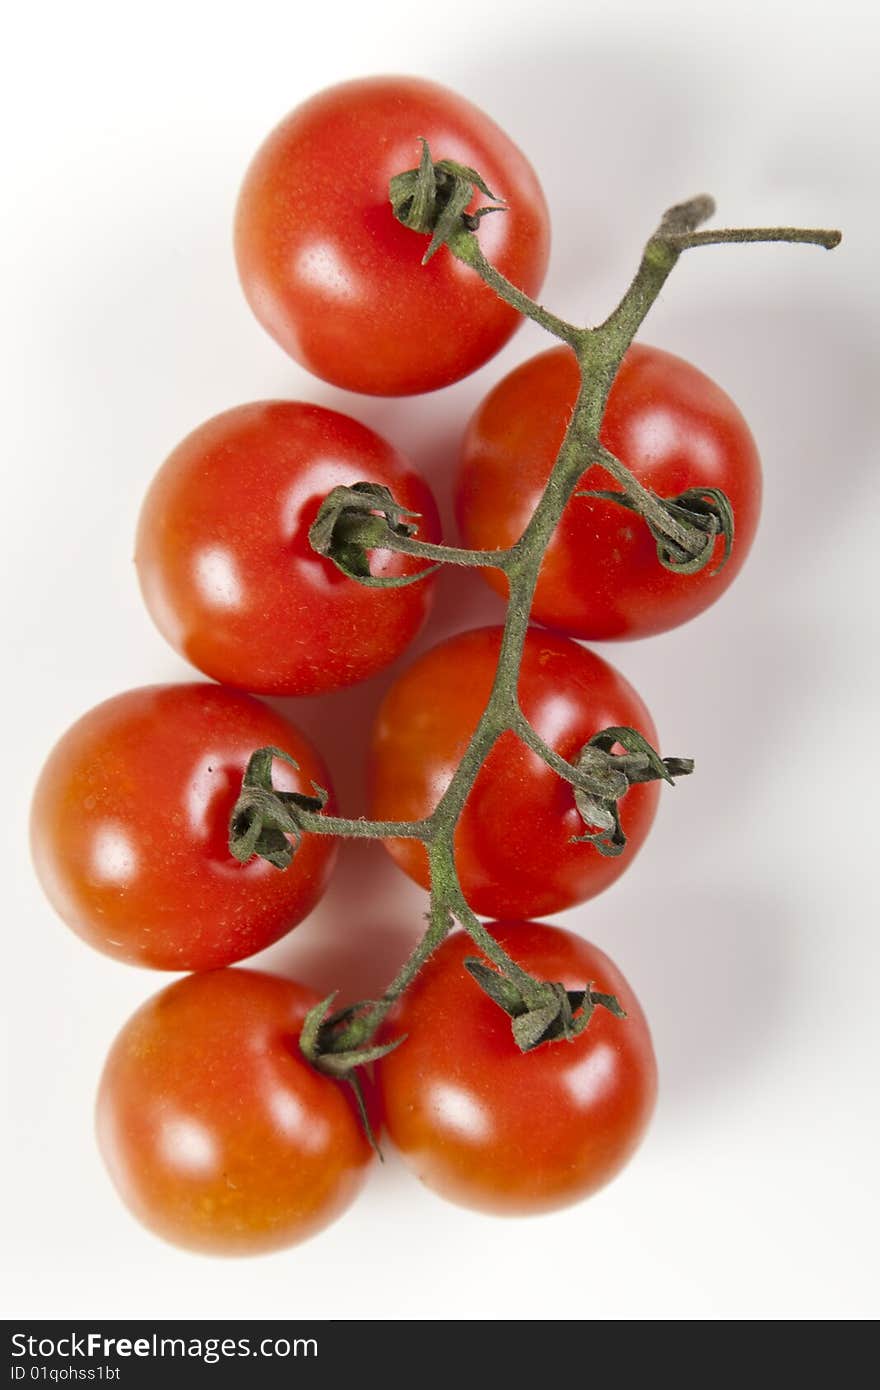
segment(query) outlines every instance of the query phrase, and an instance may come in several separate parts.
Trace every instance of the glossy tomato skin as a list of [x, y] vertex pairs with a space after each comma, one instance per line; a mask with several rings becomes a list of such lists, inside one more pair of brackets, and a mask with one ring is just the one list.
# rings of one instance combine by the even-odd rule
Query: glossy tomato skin
[[[728, 588], [743, 565], [756, 533], [761, 501], [761, 463], [749, 428], [736, 406], [718, 386], [689, 363], [663, 350], [636, 344], [626, 354], [611, 391], [600, 437], [605, 446], [628, 466], [642, 485], [667, 498], [693, 487], [721, 487], [732, 501], [736, 539], [729, 560], [717, 574], [712, 564], [696, 575], [675, 575], [660, 566], [649, 530], [632, 512], [599, 498], [572, 497], [544, 557], [532, 611], [533, 619], [577, 637], [600, 640], [643, 637], [671, 629], [703, 611]], [[501, 549], [516, 541], [526, 526], [545, 487], [575, 401], [580, 376], [572, 353], [562, 346], [530, 359], [504, 378], [483, 401], [467, 429], [456, 490], [456, 516], [468, 547]], [[579, 489], [615, 489], [617, 485], [598, 467], [585, 473]], [[498, 570], [487, 570], [484, 577], [498, 592], [506, 593], [506, 582]], [[723, 551], [717, 542], [716, 564]]]
[[[401, 505], [419, 514], [419, 537], [439, 541], [439, 519], [432, 495], [415, 468], [375, 433], [341, 413], [306, 404], [270, 400], [234, 408], [202, 424], [173, 451], [155, 478], [143, 504], [137, 533], [136, 562], [143, 595], [152, 617], [167, 640], [200, 670], [225, 684], [263, 694], [318, 695], [361, 681], [393, 661], [414, 638], [428, 613], [433, 586], [430, 579], [396, 589], [368, 588], [349, 578], [311, 548], [307, 534], [323, 500], [334, 487], [364, 481], [387, 485]], [[376, 576], [415, 574], [426, 562], [388, 552], [373, 552], [371, 567]]]
[[[624, 871], [648, 833], [657, 805], [657, 783], [632, 786], [621, 803], [621, 818], [629, 843], [620, 858], [604, 858], [593, 845], [572, 843], [586, 828], [575, 806], [571, 787], [509, 732], [503, 735], [486, 759], [461, 816], [456, 833], [456, 860], [461, 886], [472, 909], [480, 915], [507, 919], [559, 912], [602, 891]], [[464, 632], [430, 650], [396, 680], [379, 710], [370, 747], [371, 813], [377, 818], [418, 819], [431, 813], [452, 777], [488, 699], [500, 649], [501, 627]], [[526, 636], [518, 691], [523, 712], [546, 741], [562, 756], [573, 761], [591, 736], [607, 727], [633, 726], [655, 746], [657, 737], [651, 717], [636, 692], [612, 666], [566, 637], [532, 628]], [[384, 841], [397, 863], [423, 887], [429, 884], [425, 847], [413, 840]]]
[[343, 83], [317, 94], [289, 114], [260, 147], [245, 177], [236, 214], [235, 249], [242, 286], [256, 317], [288, 353], [319, 377], [352, 391], [389, 396], [426, 392], [453, 383], [478, 368], [501, 348], [518, 326], [519, 316], [444, 248], [422, 267], [427, 240], [396, 222], [389, 200], [389, 179], [418, 165], [424, 136], [436, 161], [447, 157], [478, 170], [508, 210], [482, 219], [478, 238], [487, 257], [502, 273], [532, 296], [540, 289], [549, 253], [549, 218], [537, 177], [521, 152], [489, 118], [468, 102], [435, 83], [413, 78], [376, 77]]
[[113, 1181], [126, 1204], [144, 1225], [174, 1244], [213, 1255], [257, 1254], [298, 1243], [325, 1227], [350, 1204], [361, 1187], [372, 1152], [344, 1086], [312, 1069], [297, 1046], [305, 1014], [319, 997], [295, 982], [245, 970], [223, 970], [185, 978], [152, 997], [123, 1027], [108, 1056], [99, 1087], [96, 1118], [99, 1146]]
[[637, 1148], [653, 1112], [657, 1088], [656, 1064], [646, 1019], [628, 983], [607, 956], [580, 937], [556, 927], [530, 922], [490, 923], [491, 932], [513, 958], [532, 974], [575, 990], [592, 981], [600, 991], [615, 994], [628, 1015], [620, 1020], [599, 1006], [584, 1033], [572, 1041], [551, 1041], [524, 1055], [514, 1041], [508, 1016], [483, 993], [462, 965], [465, 958], [479, 955], [467, 934], [457, 931], [441, 945], [405, 996], [388, 1030], [407, 1035], [403, 1043], [377, 1066], [378, 1096], [389, 1137], [424, 1184], [452, 1202], [498, 1214], [531, 1214], [557, 1209], [590, 1195], [616, 1175]]
[[282, 872], [259, 858], [241, 866], [227, 849], [228, 821], [250, 753], [259, 746], [279, 746], [298, 762], [299, 773], [278, 759], [274, 766], [275, 784], [283, 789], [311, 792], [313, 782], [329, 790], [329, 774], [314, 747], [291, 724], [250, 696], [209, 684], [140, 687], [105, 701], [80, 718], [59, 740], [42, 770], [32, 804], [31, 833], [34, 861], [42, 886], [59, 915], [90, 945], [126, 963], [168, 970], [207, 970], [242, 959], [278, 940], [312, 910], [324, 891], [335, 856], [333, 840], [306, 835], [290, 867]]

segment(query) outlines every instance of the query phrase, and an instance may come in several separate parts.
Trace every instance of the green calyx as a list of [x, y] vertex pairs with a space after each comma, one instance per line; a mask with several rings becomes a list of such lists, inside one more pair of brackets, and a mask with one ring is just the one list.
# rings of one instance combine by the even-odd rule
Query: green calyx
[[[593, 736], [583, 748], [575, 764], [578, 776], [574, 786], [575, 804], [585, 824], [595, 829], [575, 838], [575, 842], [592, 843], [604, 857], [616, 857], [622, 853], [627, 843], [620, 819], [619, 802], [632, 785], [659, 779], [673, 786], [675, 777], [691, 774], [694, 767], [693, 759], [663, 758], [637, 730], [627, 727], [610, 727]], [[615, 745], [624, 748], [622, 755], [611, 752]]]
[[[426, 265], [439, 248], [465, 233], [473, 233], [484, 215], [505, 210], [504, 206], [491, 191], [477, 171], [450, 160], [433, 161], [427, 140], [421, 138], [422, 152], [419, 166], [395, 176], [390, 180], [389, 193], [395, 218], [410, 230], [430, 236], [431, 240], [421, 262]], [[468, 212], [468, 207], [477, 192], [491, 200], [492, 205]]]
[[331, 1013], [336, 996], [335, 991], [312, 1008], [306, 1016], [300, 1038], [300, 1049], [313, 1066], [329, 1074], [343, 1079], [356, 1067], [377, 1061], [395, 1049], [403, 1040], [402, 1036], [384, 1044], [365, 1047], [350, 1046], [347, 1027], [361, 1011], [372, 1007], [373, 1001], [362, 1001]]
[[350, 1046], [346, 1035], [350, 1024], [360, 1011], [372, 1007], [372, 1001], [365, 1001], [331, 1012], [336, 996], [334, 992], [314, 1006], [307, 1014], [300, 1034], [299, 1045], [301, 1053], [312, 1067], [326, 1075], [349, 1084], [353, 1090], [362, 1123], [369, 1140], [381, 1160], [382, 1154], [371, 1125], [357, 1068], [366, 1066], [386, 1056], [404, 1041], [404, 1034], [384, 1044], [369, 1046]]
[[482, 991], [511, 1018], [512, 1033], [519, 1049], [524, 1053], [546, 1043], [563, 1040], [572, 1041], [586, 1030], [597, 1007], [602, 1007], [622, 1020], [626, 1015], [617, 998], [594, 989], [592, 983], [579, 990], [566, 990], [561, 983], [531, 982], [538, 986], [533, 998], [527, 1000], [524, 993], [516, 983], [475, 957], [467, 957], [464, 962], [465, 967]]
[[438, 566], [401, 576], [374, 576], [370, 570], [369, 550], [385, 548], [397, 548], [395, 542], [412, 538], [417, 534], [418, 515], [398, 505], [388, 487], [368, 482], [359, 482], [349, 486], [337, 486], [325, 498], [309, 531], [309, 540], [314, 552], [331, 560], [344, 575], [367, 587], [398, 588], [420, 581]]
[[300, 843], [304, 829], [299, 812], [321, 812], [328, 799], [327, 792], [312, 782], [314, 795], [276, 790], [272, 780], [273, 761], [277, 758], [298, 770], [298, 765], [290, 755], [277, 747], [267, 746], [257, 750], [251, 755], [244, 776], [241, 790], [230, 817], [228, 845], [231, 853], [240, 863], [247, 863], [255, 854], [280, 869], [288, 868]]

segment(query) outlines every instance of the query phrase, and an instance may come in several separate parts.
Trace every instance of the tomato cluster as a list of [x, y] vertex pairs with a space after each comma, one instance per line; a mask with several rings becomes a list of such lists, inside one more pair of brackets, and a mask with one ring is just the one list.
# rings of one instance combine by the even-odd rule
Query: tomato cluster
[[[212, 682], [135, 689], [102, 703], [69, 728], [46, 761], [32, 804], [32, 844], [37, 873], [57, 913], [89, 944], [125, 963], [190, 973], [149, 1000], [122, 1029], [108, 1056], [98, 1098], [98, 1140], [112, 1178], [132, 1212], [164, 1238], [201, 1251], [243, 1253], [291, 1245], [330, 1222], [357, 1194], [372, 1153], [368, 1135], [384, 1130], [427, 1185], [465, 1205], [506, 1212], [543, 1211], [583, 1197], [611, 1178], [637, 1146], [655, 1102], [656, 1070], [647, 1024], [630, 987], [606, 956], [570, 932], [529, 920], [586, 901], [619, 877], [648, 833], [657, 805], [657, 783], [634, 783], [620, 800], [627, 853], [607, 858], [589, 838], [570, 783], [508, 729], [484, 760], [456, 828], [455, 862], [463, 898], [514, 963], [572, 998], [613, 1000], [580, 1031], [521, 1052], [507, 1017], [469, 970], [476, 948], [463, 930], [448, 936], [383, 1025], [382, 1040], [405, 1038], [355, 1089], [316, 1065], [304, 1042], [317, 1000], [302, 984], [232, 967], [296, 927], [323, 895], [337, 850], [330, 835], [283, 833], [289, 867], [230, 854], [228, 824], [254, 749], [274, 749], [274, 792], [333, 814], [333, 790], [321, 756], [295, 726], [253, 696], [323, 694], [375, 675], [402, 655], [427, 619], [434, 580], [423, 554], [373, 546], [359, 582], [313, 544], [315, 522], [329, 493], [363, 483], [385, 490], [428, 552], [440, 541], [437, 507], [417, 469], [376, 433], [343, 414], [312, 404], [274, 399], [232, 408], [194, 429], [161, 466], [144, 502], [137, 533], [136, 566], [147, 609], [166, 639]], [[388, 184], [427, 150], [480, 178], [465, 216], [490, 263], [530, 296], [539, 292], [549, 249], [549, 215], [535, 173], [515, 145], [472, 104], [425, 80], [375, 78], [336, 86], [301, 105], [264, 142], [246, 175], [235, 218], [235, 249], [243, 289], [258, 319], [291, 355], [323, 379], [350, 390], [392, 396], [437, 390], [489, 360], [513, 334], [519, 316], [446, 248], [422, 265], [425, 242], [395, 217]], [[695, 368], [659, 350], [635, 346], [623, 362], [609, 400], [601, 439], [646, 487], [665, 497], [691, 489], [724, 488], [737, 516], [737, 557], [718, 574], [680, 575], [662, 567], [647, 527], [612, 500], [573, 496], [544, 560], [519, 668], [518, 705], [545, 748], [569, 765], [601, 730], [632, 729], [655, 746], [655, 727], [641, 698], [614, 668], [574, 640], [659, 633], [700, 611], [732, 580], [756, 527], [761, 477], [748, 428], [726, 395]], [[431, 649], [390, 684], [369, 743], [371, 813], [380, 821], [428, 819], [462, 758], [492, 690], [503, 630], [467, 630]], [[457, 488], [457, 519], [466, 546], [486, 551], [513, 546], [534, 515], [571, 414], [579, 380], [574, 355], [564, 346], [524, 363], [487, 395], [465, 437]], [[385, 848], [410, 877], [429, 887], [426, 847], [418, 839], [390, 838]], [[475, 203], [484, 184], [504, 210], [483, 219]], [[607, 488], [592, 469], [581, 491]]]

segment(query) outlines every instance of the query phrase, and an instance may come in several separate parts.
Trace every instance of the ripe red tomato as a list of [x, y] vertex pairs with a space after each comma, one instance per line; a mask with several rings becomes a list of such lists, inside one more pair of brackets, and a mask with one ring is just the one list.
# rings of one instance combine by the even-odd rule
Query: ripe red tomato
[[[414, 468], [377, 434], [342, 414], [308, 404], [274, 401], [233, 408], [201, 425], [176, 448], [159, 471], [145, 499], [138, 528], [136, 561], [143, 594], [153, 619], [169, 642], [200, 670], [226, 684], [261, 693], [302, 696], [323, 693], [364, 680], [394, 660], [414, 638], [428, 613], [432, 590], [431, 579], [394, 589], [366, 588], [341, 573], [332, 562], [313, 552], [307, 535], [323, 499], [335, 486], [364, 481], [387, 485], [402, 506], [420, 514], [419, 538], [439, 541], [439, 520], [431, 492]], [[388, 552], [372, 552], [371, 570], [377, 576], [409, 575], [425, 568], [425, 561]]]
[[97, 1102], [97, 1130], [100, 1149], [119, 1194], [142, 1223], [170, 1242], [210, 1254], [252, 1254], [296, 1244], [325, 1227], [350, 1204], [361, 1187], [372, 1152], [345, 1086], [315, 1071], [301, 1055], [297, 1042], [306, 1012], [317, 1002], [316, 994], [294, 982], [250, 971], [224, 970], [184, 978], [152, 997], [128, 1021], [113, 1044], [102, 1075]]
[[[475, 912], [489, 917], [514, 918], [558, 912], [599, 893], [622, 873], [646, 836], [657, 807], [657, 783], [631, 786], [621, 804], [621, 819], [629, 844], [620, 858], [606, 858], [592, 845], [571, 841], [586, 831], [569, 785], [509, 732], [494, 747], [481, 768], [456, 831], [456, 863], [464, 895]], [[452, 777], [488, 699], [500, 648], [501, 628], [485, 628], [460, 634], [431, 649], [397, 679], [380, 707], [372, 737], [370, 755], [371, 814], [380, 819], [418, 819], [431, 813]], [[519, 683], [520, 707], [539, 733], [560, 754], [572, 762], [594, 734], [607, 727], [633, 726], [657, 747], [652, 719], [636, 692], [613, 667], [567, 638], [530, 628], [525, 643]], [[398, 865], [426, 888], [429, 881], [425, 846], [414, 840], [384, 841]]]
[[485, 255], [504, 275], [532, 296], [540, 289], [549, 253], [549, 221], [543, 195], [533, 170], [520, 151], [490, 119], [470, 103], [434, 83], [411, 78], [377, 77], [343, 83], [319, 93], [291, 112], [264, 142], [247, 172], [236, 213], [235, 246], [241, 283], [256, 317], [285, 350], [315, 374], [345, 389], [380, 395], [404, 395], [432, 390], [455, 382], [485, 363], [509, 339], [521, 320], [475, 274], [443, 250], [421, 266], [428, 240], [397, 223], [389, 201], [389, 179], [420, 164], [420, 136], [428, 141], [434, 160], [451, 159], [477, 170], [508, 210], [482, 219], [478, 235]]
[[[582, 639], [634, 638], [665, 631], [700, 613], [727, 589], [747, 557], [758, 523], [761, 494], [760, 460], [746, 422], [730, 398], [711, 380], [684, 360], [655, 348], [635, 344], [626, 355], [612, 387], [601, 432], [602, 443], [625, 464], [645, 487], [666, 498], [695, 487], [723, 489], [733, 505], [736, 538], [728, 562], [716, 573], [713, 562], [696, 575], [673, 574], [661, 566], [649, 528], [631, 512], [608, 500], [572, 497], [544, 557], [531, 617]], [[544, 489], [574, 404], [580, 378], [573, 354], [563, 346], [531, 358], [503, 379], [480, 405], [468, 428], [457, 485], [456, 512], [467, 546], [482, 549], [504, 548], [519, 539]], [[581, 489], [617, 488], [598, 466], [583, 474]], [[499, 570], [487, 570], [484, 578], [504, 595], [507, 583]], [[722, 542], [717, 541], [715, 565], [722, 556]]]
[[121, 694], [95, 707], [69, 729], [52, 751], [42, 771], [32, 804], [31, 835], [36, 870], [47, 896], [66, 923], [94, 947], [124, 962], [168, 970], [207, 970], [245, 958], [280, 938], [312, 910], [324, 891], [335, 855], [332, 839], [305, 835], [290, 867], [284, 873], [259, 858], [241, 866], [227, 848], [228, 823], [250, 753], [260, 746], [279, 746], [297, 761], [299, 772], [277, 759], [274, 778], [278, 788], [312, 793], [312, 781], [329, 790], [328, 772], [315, 749], [291, 724], [251, 697], [210, 684], [144, 687]]
[[458, 931], [446, 939], [407, 992], [389, 1024], [389, 1032], [407, 1036], [377, 1067], [378, 1097], [389, 1136], [421, 1180], [444, 1197], [463, 1205], [506, 1215], [548, 1211], [584, 1198], [609, 1181], [623, 1167], [641, 1140], [654, 1107], [657, 1086], [656, 1065], [646, 1019], [630, 987], [607, 955], [572, 933], [540, 923], [491, 923], [492, 934], [518, 963], [534, 975], [576, 990], [592, 982], [601, 991], [615, 995], [628, 1016], [622, 1020], [598, 1006], [584, 1032], [574, 1039], [544, 1043], [524, 1055], [515, 1044], [509, 1017], [485, 995], [463, 966], [465, 957], [479, 955], [468, 935]]

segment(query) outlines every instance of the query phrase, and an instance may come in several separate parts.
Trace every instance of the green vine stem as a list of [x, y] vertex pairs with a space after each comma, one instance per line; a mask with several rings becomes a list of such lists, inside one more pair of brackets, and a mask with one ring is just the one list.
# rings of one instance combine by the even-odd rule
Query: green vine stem
[[273, 791], [270, 758], [259, 763], [260, 786], [245, 786], [232, 818], [231, 848], [240, 857], [268, 836], [270, 850], [278, 837], [314, 833], [367, 838], [408, 837], [425, 843], [430, 868], [431, 904], [424, 935], [382, 996], [327, 1016], [328, 1000], [319, 1007], [311, 1026], [309, 1056], [335, 1073], [378, 1055], [370, 1045], [392, 1007], [457, 920], [501, 978], [481, 977], [479, 961], [469, 963], [476, 980], [512, 1014], [516, 1039], [524, 1049], [551, 1037], [573, 1036], [585, 1026], [596, 1002], [619, 1013], [615, 1000], [591, 995], [588, 983], [574, 1007], [560, 985], [531, 978], [498, 944], [464, 899], [455, 864], [454, 841], [458, 819], [485, 759], [502, 733], [511, 732], [570, 785], [582, 816], [585, 808], [596, 833], [586, 835], [600, 853], [619, 853], [623, 847], [616, 805], [631, 782], [659, 778], [669, 782], [693, 769], [688, 759], [661, 759], [634, 730], [598, 730], [577, 761], [571, 764], [549, 747], [524, 716], [518, 701], [519, 671], [533, 597], [544, 553], [566, 506], [587, 468], [598, 464], [613, 478], [621, 493], [605, 493], [638, 514], [656, 537], [660, 562], [691, 574], [711, 560], [719, 534], [724, 536], [726, 554], [734, 540], [727, 498], [690, 495], [665, 500], [648, 491], [600, 443], [599, 435], [608, 395], [622, 358], [683, 251], [707, 244], [768, 242], [807, 243], [830, 249], [840, 242], [840, 232], [791, 228], [751, 228], [701, 232], [696, 229], [714, 212], [713, 199], [702, 195], [669, 209], [647, 243], [634, 279], [614, 311], [597, 327], [576, 327], [532, 301], [486, 261], [476, 235], [481, 215], [496, 208], [465, 212], [476, 190], [492, 197], [477, 173], [447, 161], [433, 162], [425, 144], [419, 167], [391, 180], [391, 201], [399, 221], [431, 239], [426, 259], [444, 245], [506, 302], [570, 346], [578, 361], [581, 381], [571, 418], [543, 495], [519, 540], [506, 551], [479, 552], [421, 542], [412, 519], [387, 494], [365, 484], [334, 490], [322, 508], [311, 536], [313, 547], [333, 560], [356, 581], [370, 583], [368, 550], [385, 547], [432, 561], [429, 571], [439, 563], [499, 567], [508, 577], [509, 601], [495, 677], [489, 699], [456, 770], [432, 814], [422, 821], [399, 823], [325, 816], [319, 788], [315, 798]]

